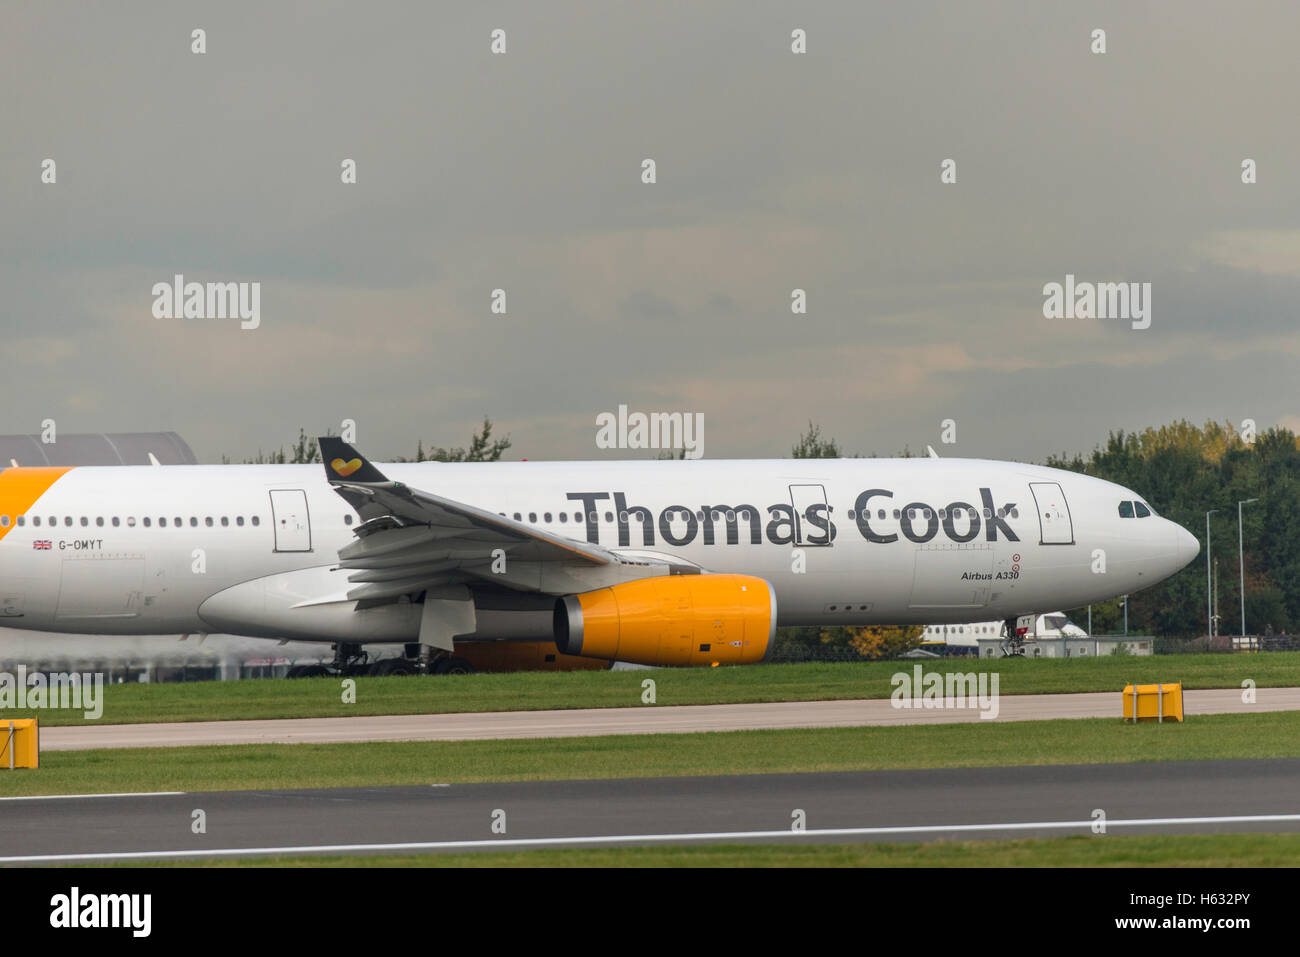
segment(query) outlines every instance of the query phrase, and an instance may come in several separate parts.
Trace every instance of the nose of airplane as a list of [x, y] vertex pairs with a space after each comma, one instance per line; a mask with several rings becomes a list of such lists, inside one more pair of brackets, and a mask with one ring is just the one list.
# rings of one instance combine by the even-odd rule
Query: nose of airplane
[[1175, 523], [1177, 546], [1176, 545], [1180, 568], [1185, 566], [1198, 556], [1200, 549], [1199, 540], [1189, 531]]

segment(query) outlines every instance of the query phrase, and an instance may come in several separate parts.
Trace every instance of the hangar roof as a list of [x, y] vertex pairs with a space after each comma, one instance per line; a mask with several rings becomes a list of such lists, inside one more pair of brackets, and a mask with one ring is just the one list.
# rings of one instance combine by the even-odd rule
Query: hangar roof
[[196, 464], [197, 460], [187, 443], [176, 432], [136, 432], [126, 433], [55, 434], [56, 442], [44, 443], [39, 435], [0, 435], [0, 467], [13, 466], [149, 465], [151, 453], [159, 464]]

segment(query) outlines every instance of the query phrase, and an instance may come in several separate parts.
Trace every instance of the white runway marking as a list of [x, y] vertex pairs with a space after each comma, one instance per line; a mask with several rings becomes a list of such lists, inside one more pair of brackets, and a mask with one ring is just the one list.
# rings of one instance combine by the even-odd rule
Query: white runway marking
[[37, 801], [90, 798], [98, 799], [103, 798], [168, 796], [182, 795], [187, 792], [180, 791], [160, 791], [156, 792], [132, 792], [98, 793], [19, 796], [0, 797], [0, 801]]
[[[270, 847], [121, 852], [0, 857], [0, 864], [32, 864], [74, 861], [99, 861], [334, 853], [458, 850], [492, 848], [523, 848], [568, 845], [593, 845], [623, 843], [645, 843], [897, 835], [928, 833], [970, 833], [1013, 830], [1090, 830], [1096, 822], [1089, 820], [976, 824], [936, 825], [728, 832], [586, 836], [567, 837], [370, 844], [314, 845]], [[1203, 817], [1118, 819], [1105, 821], [1106, 828], [1173, 825], [1300, 822], [1300, 814], [1274, 814]]]

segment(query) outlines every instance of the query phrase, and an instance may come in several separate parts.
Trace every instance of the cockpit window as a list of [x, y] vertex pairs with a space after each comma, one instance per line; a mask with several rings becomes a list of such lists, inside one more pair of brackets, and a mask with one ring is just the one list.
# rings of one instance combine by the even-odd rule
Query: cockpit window
[[1134, 506], [1132, 501], [1124, 501], [1119, 504], [1119, 516], [1122, 518], [1130, 518], [1134, 517]]
[[1143, 503], [1140, 500], [1134, 503], [1136, 511], [1136, 516], [1140, 518], [1143, 517], [1149, 517], [1152, 513], [1150, 509]]

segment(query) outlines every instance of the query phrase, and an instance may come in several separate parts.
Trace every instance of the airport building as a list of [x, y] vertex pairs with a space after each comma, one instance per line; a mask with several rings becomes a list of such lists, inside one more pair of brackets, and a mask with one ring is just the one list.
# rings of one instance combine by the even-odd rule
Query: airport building
[[[1117, 647], [1123, 645], [1127, 654], [1150, 655], [1154, 653], [1154, 640], [1149, 636], [1092, 636], [1075, 624], [1061, 611], [1038, 616], [1031, 632], [1025, 635], [1024, 656], [1052, 658], [1091, 657], [1114, 654]], [[933, 654], [947, 656], [1003, 657], [1005, 653], [1003, 646], [1006, 639], [1003, 621], [986, 621], [961, 624], [926, 625], [923, 631], [920, 648]]]
[[[1152, 636], [1104, 636], [1040, 635], [1026, 638], [1023, 647], [1024, 656], [1032, 658], [1047, 658], [1096, 657], [1116, 654], [1117, 647], [1124, 646], [1124, 651], [1117, 653], [1141, 656], [1148, 656], [1154, 654], [1154, 641]], [[983, 637], [978, 640], [978, 655], [983, 658], [1004, 657], [1002, 637]]]

